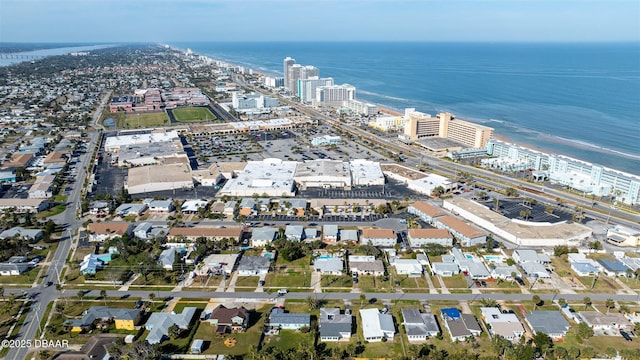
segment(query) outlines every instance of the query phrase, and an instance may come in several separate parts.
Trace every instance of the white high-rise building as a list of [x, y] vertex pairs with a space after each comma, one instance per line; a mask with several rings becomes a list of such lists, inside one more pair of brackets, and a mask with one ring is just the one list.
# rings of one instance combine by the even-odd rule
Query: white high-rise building
[[289, 68], [295, 64], [295, 59], [294, 59], [290, 57], [286, 57], [283, 62], [283, 63], [284, 85], [286, 89], [292, 91], [292, 88], [290, 88], [289, 75]]
[[322, 106], [342, 106], [343, 102], [355, 99], [355, 92], [356, 88], [354, 86], [347, 84], [341, 85], [325, 86], [317, 87], [316, 89], [315, 104]]
[[334, 85], [333, 78], [318, 78], [316, 75], [307, 79], [299, 79], [297, 87], [298, 89], [298, 97], [301, 102], [305, 103], [309, 103], [313, 101], [315, 97], [316, 92], [316, 88], [322, 86], [330, 86]]

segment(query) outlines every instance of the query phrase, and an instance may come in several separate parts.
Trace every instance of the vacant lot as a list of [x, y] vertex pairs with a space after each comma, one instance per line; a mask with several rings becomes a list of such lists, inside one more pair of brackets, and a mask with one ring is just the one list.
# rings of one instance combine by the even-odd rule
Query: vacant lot
[[211, 111], [206, 108], [200, 107], [187, 107], [183, 108], [179, 108], [172, 110], [176, 120], [180, 122], [191, 122], [212, 121], [217, 119], [215, 115]]
[[151, 127], [164, 126], [169, 124], [169, 118], [165, 112], [156, 112], [158, 113], [153, 113], [133, 114], [127, 115], [121, 123], [119, 120], [118, 124], [120, 128], [147, 128]]

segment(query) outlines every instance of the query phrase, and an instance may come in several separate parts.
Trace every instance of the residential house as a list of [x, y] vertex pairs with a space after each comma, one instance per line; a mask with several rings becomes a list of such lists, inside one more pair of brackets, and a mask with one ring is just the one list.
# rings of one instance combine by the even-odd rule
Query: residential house
[[625, 264], [620, 261], [614, 261], [607, 259], [600, 259], [596, 261], [601, 265], [602, 270], [605, 274], [612, 277], [627, 276], [627, 270], [630, 270]]
[[395, 328], [391, 314], [381, 313], [378, 309], [373, 308], [369, 309], [361, 309], [360, 314], [362, 322], [363, 334], [365, 341], [374, 342], [380, 342], [384, 338], [389, 339], [392, 341], [395, 334]]
[[525, 262], [520, 264], [525, 274], [530, 277], [545, 278], [550, 278], [551, 276], [549, 272], [542, 264], [535, 262]]
[[543, 265], [551, 263], [551, 261], [548, 255], [542, 253], [538, 253], [534, 250], [516, 249], [513, 253], [512, 257], [518, 264], [522, 264], [528, 262], [538, 263]]
[[338, 241], [339, 237], [339, 233], [338, 226], [334, 224], [326, 224], [328, 225], [323, 225], [323, 242], [326, 243], [330, 244], [334, 244]]
[[111, 334], [98, 334], [90, 337], [86, 344], [83, 345], [79, 351], [73, 350], [66, 350], [63, 352], [59, 352], [55, 357], [56, 360], [94, 360], [92, 359], [107, 360], [113, 358], [109, 353], [109, 349], [113, 346], [115, 339], [123, 337], [121, 335]]
[[134, 330], [136, 325], [140, 322], [141, 317], [141, 313], [139, 309], [111, 308], [104, 306], [92, 306], [83, 313], [83, 317], [78, 320], [69, 320], [67, 323], [72, 326], [71, 331], [74, 332], [80, 332], [84, 330], [90, 330], [96, 320], [104, 321], [113, 321], [116, 329], [121, 330]]
[[228, 308], [223, 305], [218, 305], [211, 313], [208, 320], [211, 325], [216, 326], [216, 335], [222, 336], [227, 333], [233, 333], [244, 332], [248, 327], [250, 318], [249, 311], [243, 307]]
[[343, 273], [344, 266], [343, 262], [342, 257], [330, 257], [326, 258], [320, 257], [322, 258], [317, 258], [314, 262], [314, 266], [315, 270], [323, 275], [342, 275]]
[[397, 242], [397, 236], [394, 230], [390, 229], [379, 229], [367, 228], [362, 230], [361, 243], [362, 245], [370, 244], [374, 246], [389, 247], [393, 247]]
[[151, 314], [145, 326], [149, 333], [146, 338], [146, 341], [150, 344], [158, 344], [168, 337], [170, 327], [175, 324], [181, 329], [185, 330], [189, 329], [193, 319], [197, 310], [195, 307], [185, 307], [181, 314], [169, 313], [164, 312], [160, 313], [155, 312]]
[[577, 316], [594, 330], [610, 331], [615, 330], [629, 330], [634, 326], [622, 313], [612, 313], [604, 314], [600, 312], [592, 311], [585, 311], [583, 312], [578, 312]]
[[510, 265], [512, 266], [506, 265], [499, 265], [491, 270], [491, 277], [495, 279], [509, 280], [513, 280], [512, 275], [513, 273], [517, 277], [521, 277], [522, 275], [515, 265]]
[[559, 311], [534, 311], [529, 314], [525, 315], [525, 319], [529, 327], [533, 330], [534, 334], [541, 332], [546, 334], [554, 340], [560, 340], [566, 335], [570, 327], [570, 325], [566, 319], [562, 315]]
[[271, 310], [269, 315], [269, 319], [268, 323], [270, 328], [276, 330], [299, 330], [304, 327], [310, 327], [311, 315], [307, 313], [286, 313], [283, 308], [276, 307]]
[[88, 224], [87, 229], [89, 233], [89, 242], [103, 242], [112, 238], [121, 237], [125, 234], [131, 235], [132, 229], [132, 224], [124, 222], [94, 222]]
[[467, 257], [460, 249], [456, 248], [451, 248], [451, 254], [455, 263], [457, 264], [461, 271], [475, 280], [485, 280], [491, 277], [490, 273], [482, 261], [478, 258], [474, 256]]
[[413, 214], [417, 216], [422, 220], [426, 222], [431, 224], [435, 218], [447, 215], [447, 214], [444, 210], [440, 208], [430, 204], [424, 201], [418, 201], [411, 204], [407, 209], [408, 213]]
[[146, 204], [124, 203], [126, 204], [122, 204], [115, 209], [115, 214], [121, 217], [132, 216], [140, 216], [148, 209], [148, 205]]
[[173, 267], [176, 261], [176, 254], [182, 257], [184, 250], [182, 249], [173, 248], [169, 248], [162, 251], [157, 260], [161, 267], [166, 270], [173, 270]]
[[43, 237], [44, 233], [42, 230], [36, 229], [26, 229], [22, 227], [18, 226], [5, 230], [0, 233], [0, 240], [13, 239], [18, 238], [16, 239], [25, 240], [34, 243], [38, 241]]
[[584, 262], [571, 262], [570, 265], [572, 270], [579, 276], [593, 276], [597, 275], [600, 271], [599, 271], [598, 267], [597, 267], [590, 263]]
[[380, 276], [384, 274], [384, 266], [381, 260], [377, 260], [374, 256], [364, 256], [350, 255], [348, 258], [349, 266], [349, 270], [351, 274]]
[[443, 308], [441, 311], [441, 315], [444, 321], [445, 326], [449, 333], [452, 341], [462, 341], [469, 337], [477, 336], [481, 334], [482, 330], [475, 317], [471, 314], [466, 314], [462, 313], [456, 308]]
[[36, 176], [36, 180], [33, 185], [29, 188], [28, 193], [28, 197], [33, 199], [44, 198], [49, 198], [53, 196], [54, 188], [53, 184], [55, 179], [55, 175]]
[[425, 341], [430, 337], [435, 337], [441, 332], [436, 319], [432, 313], [420, 313], [420, 311], [416, 309], [401, 309], [403, 319], [403, 323], [409, 342], [420, 342]]
[[279, 233], [279, 229], [271, 227], [263, 227], [259, 228], [253, 228], [252, 230], [251, 241], [252, 247], [263, 247], [272, 243], [276, 239], [276, 235]]
[[263, 256], [242, 256], [242, 257], [238, 266], [238, 276], [253, 276], [266, 275], [269, 271], [271, 259]]
[[302, 225], [286, 225], [285, 229], [284, 234], [287, 240], [290, 241], [300, 242], [304, 237], [304, 229]]
[[462, 246], [467, 247], [485, 243], [487, 234], [486, 232], [455, 217], [447, 215], [438, 218], [434, 220], [434, 226], [438, 228], [448, 230], [457, 240]]
[[40, 198], [29, 198], [25, 199], [21, 198], [6, 198], [0, 199], [0, 211], [8, 209], [16, 213], [22, 214], [23, 213], [37, 213], [45, 210], [50, 207], [50, 203], [48, 199]]
[[19, 275], [29, 270], [32, 266], [31, 264], [27, 263], [2, 262], [0, 265], [0, 275], [5, 276], [15, 275]]
[[90, 214], [93, 215], [100, 215], [104, 214], [105, 215], [109, 213], [109, 203], [104, 201], [94, 201], [89, 204], [89, 208], [88, 209]]
[[133, 233], [135, 237], [143, 240], [147, 240], [153, 227], [152, 223], [148, 222], [144, 222], [140, 223], [134, 228]]
[[446, 276], [451, 276], [459, 274], [460, 270], [457, 264], [453, 262], [435, 262], [431, 264], [432, 273], [435, 275]]
[[232, 217], [234, 214], [236, 209], [237, 203], [236, 201], [229, 201], [224, 205], [223, 214], [228, 217]]
[[305, 242], [311, 242], [319, 240], [321, 240], [321, 235], [320, 231], [316, 228], [312, 227], [306, 227], [308, 228], [304, 228], [304, 234]]
[[200, 238], [203, 238], [210, 241], [219, 241], [223, 239], [233, 239], [236, 243], [240, 240], [243, 232], [243, 228], [239, 226], [221, 227], [196, 226], [192, 227], [174, 227], [169, 230], [168, 237], [180, 242], [193, 242]]
[[307, 199], [289, 198], [281, 198], [274, 201], [279, 204], [279, 211], [287, 211], [287, 215], [292, 216], [304, 216], [306, 211], [307, 205]]
[[353, 318], [351, 314], [341, 314], [340, 309], [338, 308], [320, 308], [319, 321], [320, 341], [340, 341], [345, 340], [347, 341], [351, 338], [353, 326]]
[[208, 201], [206, 201], [197, 199], [195, 200], [186, 200], [181, 206], [181, 212], [185, 214], [197, 214], [200, 209], [206, 209], [208, 204]]
[[111, 254], [107, 253], [103, 254], [88, 254], [84, 257], [82, 262], [80, 264], [80, 273], [83, 275], [93, 275], [111, 261]]
[[402, 275], [407, 275], [410, 277], [421, 277], [423, 274], [423, 269], [421, 264], [417, 260], [413, 259], [399, 259], [395, 258], [389, 263], [396, 268], [397, 274]]
[[340, 231], [340, 239], [342, 242], [349, 243], [358, 244], [359, 242], [358, 230], [352, 230], [354, 229], [346, 230], [348, 229], [344, 229]]
[[257, 215], [257, 205], [256, 201], [251, 198], [243, 198], [238, 207], [238, 215], [243, 216], [250, 216]]
[[223, 273], [229, 275], [232, 273], [236, 266], [240, 255], [238, 254], [213, 254], [208, 256], [200, 263], [195, 271], [196, 275], [201, 275], [201, 276], [214, 274], [219, 275]]
[[174, 207], [172, 199], [162, 200], [144, 199], [142, 203], [147, 204], [149, 212], [156, 214], [167, 214], [175, 211], [175, 207]]
[[515, 314], [501, 312], [499, 308], [495, 307], [482, 307], [481, 310], [482, 318], [488, 326], [488, 331], [494, 336], [499, 335], [510, 341], [516, 340], [523, 336], [525, 332], [524, 328]]
[[409, 229], [408, 232], [407, 239], [409, 243], [412, 248], [419, 248], [428, 244], [438, 244], [444, 246], [451, 247], [453, 244], [453, 236], [447, 230], [443, 229]]

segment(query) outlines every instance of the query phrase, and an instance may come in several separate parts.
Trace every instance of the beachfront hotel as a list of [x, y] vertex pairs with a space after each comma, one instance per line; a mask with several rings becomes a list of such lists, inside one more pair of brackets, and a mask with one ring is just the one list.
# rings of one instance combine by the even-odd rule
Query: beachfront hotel
[[493, 132], [493, 128], [457, 119], [451, 113], [439, 113], [435, 118], [427, 114], [416, 111], [413, 108], [405, 109], [404, 137], [408, 139], [415, 140], [432, 137], [437, 137], [451, 140], [455, 142], [471, 148], [483, 148], [487, 146], [487, 142], [491, 139]]
[[481, 160], [484, 166], [505, 171], [516, 171], [526, 169], [534, 169], [534, 178], [538, 180], [548, 179], [552, 182], [566, 186], [587, 194], [592, 194], [596, 196], [614, 196], [617, 201], [632, 205], [640, 203], [640, 176], [635, 175], [561, 155], [550, 154], [523, 147], [519, 145], [492, 139], [487, 144], [487, 152], [492, 158]]

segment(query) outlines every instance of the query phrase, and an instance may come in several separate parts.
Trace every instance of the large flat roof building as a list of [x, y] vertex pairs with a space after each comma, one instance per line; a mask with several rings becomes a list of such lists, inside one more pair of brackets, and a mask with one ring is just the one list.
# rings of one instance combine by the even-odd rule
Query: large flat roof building
[[130, 194], [137, 194], [150, 192], [171, 190], [178, 189], [193, 189], [194, 185], [189, 164], [178, 163], [177, 164], [149, 166], [143, 167], [136, 167], [128, 169], [128, 175], [125, 183], [125, 187]]
[[591, 236], [592, 230], [586, 226], [576, 223], [570, 223], [563, 221], [556, 223], [550, 223], [546, 222], [538, 223], [507, 218], [474, 201], [462, 198], [444, 199], [443, 207], [485, 229], [509, 241], [521, 246], [546, 246], [550, 247], [558, 245], [576, 245], [582, 240]]
[[348, 163], [337, 160], [310, 160], [298, 164], [296, 169], [294, 178], [297, 184], [302, 188], [312, 187], [331, 188], [343, 188], [350, 187], [352, 183], [350, 168]]
[[493, 128], [457, 119], [451, 113], [440, 113], [434, 118], [427, 114], [415, 111], [415, 109], [405, 109], [405, 116], [404, 137], [413, 140], [430, 137], [438, 137], [452, 140], [465, 146], [472, 148], [477, 148], [486, 147], [487, 143], [493, 134]]
[[385, 185], [385, 179], [379, 163], [364, 159], [356, 159], [349, 162], [349, 165], [351, 170], [352, 182], [354, 186], [363, 185], [361, 186], [381, 185]]
[[297, 165], [297, 162], [291, 161], [285, 161], [278, 159], [270, 158], [262, 161], [249, 161], [243, 170], [239, 172], [236, 178], [229, 179], [219, 193], [222, 195], [239, 196], [252, 196], [255, 194], [271, 196], [294, 196], [294, 177]]

